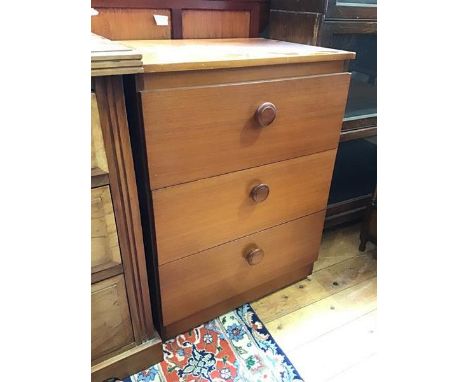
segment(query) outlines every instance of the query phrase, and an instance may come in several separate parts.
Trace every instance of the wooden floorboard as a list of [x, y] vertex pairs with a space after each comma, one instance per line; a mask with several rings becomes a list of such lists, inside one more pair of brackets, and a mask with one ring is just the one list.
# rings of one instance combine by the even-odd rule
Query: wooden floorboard
[[298, 370], [302, 377], [306, 381], [328, 381], [339, 380], [348, 381], [346, 374], [351, 372], [353, 367], [368, 359], [376, 353], [376, 319], [377, 313], [375, 310], [336, 329], [287, 353], [289, 358]]
[[368, 254], [347, 259], [331, 266], [315, 272], [306, 279], [274, 293], [256, 302], [252, 303], [252, 306], [264, 323], [268, 323], [316, 302], [333, 295], [361, 282], [376, 276], [375, 260]]
[[376, 278], [365, 281], [319, 301], [302, 308], [292, 313], [265, 324], [267, 328], [283, 350], [287, 353], [292, 350], [359, 317], [376, 309]]
[[305, 381], [323, 381], [340, 382], [349, 381], [361, 373], [360, 382], [371, 380], [374, 375], [376, 346], [375, 341], [375, 323], [377, 311], [377, 262], [374, 258], [376, 247], [369, 243], [365, 253], [359, 252], [359, 225], [354, 225], [334, 229], [324, 232], [319, 257], [314, 266], [314, 272], [304, 280], [274, 293], [253, 303], [253, 307], [279, 345], [298, 369]]

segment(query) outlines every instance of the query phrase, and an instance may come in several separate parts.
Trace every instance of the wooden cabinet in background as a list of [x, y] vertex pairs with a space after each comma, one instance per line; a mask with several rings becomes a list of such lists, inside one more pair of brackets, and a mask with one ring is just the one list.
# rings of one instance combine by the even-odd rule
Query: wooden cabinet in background
[[[352, 51], [356, 52], [356, 59], [349, 62], [348, 69], [351, 73], [351, 80], [346, 109], [342, 123], [336, 166], [331, 187], [326, 226], [329, 227], [349, 221], [362, 219], [367, 205], [371, 199], [376, 180], [376, 142], [374, 138], [377, 133], [377, 0], [271, 0], [269, 31], [270, 38]], [[356, 164], [359, 161], [362, 166]]]
[[[90, 5], [100, 13], [92, 18], [92, 32], [112, 40], [140, 40], [163, 39], [226, 38], [258, 37], [268, 21], [268, 0], [141, 0], [137, 1], [127, 0], [92, 0]], [[156, 23], [154, 15], [167, 17], [167, 24]]]
[[91, 120], [91, 274], [91, 340], [92, 382], [100, 382], [113, 377], [122, 379], [162, 361], [162, 344], [153, 324], [139, 207], [122, 82], [122, 74], [141, 70], [141, 55], [134, 55], [128, 48], [119, 46], [93, 35], [92, 67]]

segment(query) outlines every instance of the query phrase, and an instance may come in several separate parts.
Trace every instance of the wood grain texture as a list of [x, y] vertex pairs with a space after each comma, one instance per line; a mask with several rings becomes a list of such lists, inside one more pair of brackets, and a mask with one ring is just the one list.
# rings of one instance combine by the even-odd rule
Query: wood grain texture
[[130, 48], [109, 40], [101, 36], [91, 33], [90, 46], [91, 44], [91, 77], [99, 76], [136, 73], [143, 72], [141, 54], [135, 52]]
[[265, 80], [280, 79], [308, 76], [323, 74], [333, 74], [343, 72], [344, 68], [343, 62], [339, 61], [332, 61], [328, 62], [322, 62], [298, 64], [293, 64], [277, 66], [264, 66], [241, 68], [220, 69], [209, 71], [186, 71], [154, 73], [149, 73], [137, 76], [138, 86], [138, 90], [152, 90], [156, 89], [199, 86], [234, 83]]
[[333, 266], [319, 270], [310, 275], [305, 279], [295, 284], [274, 293], [251, 305], [262, 318], [262, 322], [267, 323], [286, 315], [329, 296], [337, 293], [354, 285], [372, 278], [376, 276], [376, 268], [375, 261], [369, 256], [355, 256], [338, 263]]
[[[109, 178], [115, 217], [125, 277], [126, 286], [135, 342], [139, 343], [154, 338], [154, 330], [148, 286], [145, 256], [135, 175], [128, 128], [122, 82], [122, 78], [118, 76], [95, 78], [95, 91], [97, 96], [103, 134], [109, 168]], [[155, 359], [155, 363], [159, 361]]]
[[[300, 372], [304, 381], [325, 381], [329, 382], [372, 381], [380, 380], [379, 376], [381, 369], [376, 368], [368, 370], [368, 364], [358, 373], [348, 374], [349, 369], [366, 360], [377, 352], [377, 310], [371, 310], [370, 312], [343, 324], [307, 343], [287, 353], [290, 360]], [[311, 367], [310, 359], [314, 360], [315, 367]]]
[[321, 13], [302, 12], [296, 12], [277, 10], [270, 10], [269, 37], [273, 39], [278, 40], [298, 43], [312, 45], [317, 45], [320, 27], [323, 16]]
[[162, 340], [156, 335], [154, 339], [143, 343], [92, 366], [91, 373], [92, 373], [91, 380], [93, 382], [101, 382], [112, 376], [122, 380], [127, 377], [147, 368], [155, 364], [155, 360], [163, 360], [162, 345]]
[[338, 327], [371, 311], [376, 309], [377, 305], [376, 296], [376, 278], [374, 277], [316, 302], [314, 304], [308, 305], [286, 316], [274, 320], [266, 324], [267, 328], [286, 354], [296, 348]]
[[[332, 175], [336, 150], [330, 150], [325, 152], [259, 167], [154, 191], [153, 196], [159, 264], [163, 264], [257, 231], [325, 209]], [[250, 197], [251, 188], [261, 183], [267, 184], [271, 192], [265, 201], [256, 204]]]
[[[150, 184], [153, 189], [292, 158], [337, 147], [341, 123], [343, 117], [350, 77], [348, 73], [339, 74], [213, 86], [149, 91], [142, 92], [141, 96], [147, 148]], [[265, 101], [274, 103], [278, 111], [276, 120], [269, 127], [261, 128], [254, 118], [257, 107]]]
[[91, 181], [91, 188], [93, 188], [105, 186], [109, 184], [109, 177], [107, 173], [103, 173], [99, 172], [97, 174], [93, 174], [92, 172]]
[[141, 61], [139, 60], [117, 60], [113, 61], [96, 61], [91, 63], [91, 68], [94, 69], [105, 69], [116, 68], [131, 67], [135, 67], [141, 65]]
[[107, 263], [105, 267], [97, 267], [93, 268], [91, 278], [91, 283], [93, 284], [104, 280], [109, 278], [123, 273], [123, 267], [121, 263], [115, 263], [109, 266]]
[[291, 270], [287, 270], [279, 277], [262, 284], [258, 284], [253, 288], [245, 292], [223, 301], [219, 303], [176, 322], [168, 325], [162, 328], [162, 335], [165, 340], [172, 338], [179, 334], [187, 331], [197, 326], [231, 310], [247, 302], [256, 300], [276, 290], [280, 286], [286, 286], [299, 280], [304, 279], [307, 275], [311, 273], [312, 268], [311, 264], [307, 266]]
[[[183, 27], [182, 12], [188, 10], [194, 10], [210, 12], [211, 11], [222, 11], [226, 12], [237, 11], [246, 11], [250, 13], [249, 32], [248, 37], [258, 37], [260, 33], [265, 27], [268, 21], [268, 0], [241, 0], [243, 1], [231, 0], [93, 0], [91, 3], [93, 8], [97, 9], [108, 8], [117, 8], [126, 9], [124, 8], [138, 9], [153, 8], [166, 9], [171, 12], [171, 25], [172, 23], [171, 34], [173, 39], [179, 39], [183, 38]], [[208, 28], [203, 27], [204, 31]]]
[[108, 186], [91, 189], [91, 265], [93, 273], [109, 268], [121, 263], [120, 251], [115, 221], [113, 206], [110, 191]]
[[93, 360], [98, 358], [110, 352], [123, 347], [133, 342], [134, 340], [125, 287], [124, 279], [122, 274], [106, 280], [92, 285], [91, 304], [92, 319], [91, 330], [91, 355]]
[[314, 273], [349, 259], [369, 254], [370, 256], [374, 256], [375, 252], [375, 248], [371, 244], [365, 253], [363, 253], [358, 250], [359, 242], [359, 224], [352, 224], [333, 229], [325, 230], [323, 233], [321, 246], [318, 259], [314, 264]]
[[125, 40], [121, 43], [142, 53], [143, 57], [143, 64], [145, 73], [174, 71], [214, 69], [240, 67], [329, 61], [341, 61], [355, 58], [355, 53], [333, 49], [258, 38], [251, 38], [247, 39], [240, 38], [236, 39], [213, 39], [155, 40], [151, 41], [143, 40]]
[[98, 110], [96, 97], [94, 93], [91, 93], [91, 175], [100, 175], [108, 173], [108, 168], [106, 155], [105, 151], [104, 144]]
[[[318, 254], [324, 217], [324, 211], [308, 216], [211, 249], [159, 267], [164, 326], [168, 325], [225, 300], [279, 277], [286, 272], [312, 265]], [[253, 245], [262, 249], [265, 254], [263, 260], [257, 265], [249, 265], [245, 257], [246, 253]]]
[[[285, 297], [280, 302], [289, 313], [285, 314], [278, 310], [279, 316], [272, 315], [268, 323], [266, 313], [258, 305], [265, 306], [262, 300], [271, 300], [270, 295], [251, 304], [262, 321], [271, 329], [270, 323], [276, 319], [281, 319], [276, 331], [284, 334], [274, 335], [281, 349], [287, 349], [286, 354], [297, 368], [304, 380], [335, 381], [332, 377], [355, 363], [361, 362], [363, 358], [376, 349], [371, 338], [375, 336], [375, 326], [363, 326], [357, 323], [363, 321], [369, 322], [367, 316], [375, 316], [376, 296], [375, 276], [367, 280], [357, 277], [348, 278], [350, 270], [344, 270], [341, 263], [345, 260], [358, 259], [364, 263], [358, 268], [365, 268], [375, 273], [377, 264], [373, 256], [376, 247], [369, 243], [369, 250], [364, 253], [359, 252], [359, 224], [325, 231], [323, 237], [318, 259], [314, 264], [314, 271], [309, 277], [312, 281], [303, 280], [283, 290]], [[322, 286], [311, 287], [323, 269], [327, 271], [331, 277]], [[296, 307], [300, 306], [301, 299], [307, 301], [310, 314], [302, 314], [299, 320]], [[338, 378], [339, 381], [371, 380], [354, 373], [352, 379]], [[342, 285], [338, 277], [346, 279], [346, 289], [339, 289]], [[299, 330], [295, 336], [296, 325], [301, 327], [303, 336]], [[296, 297], [290, 296], [292, 289], [297, 292]], [[333, 281], [339, 281], [339, 286], [333, 285]], [[293, 335], [288, 335], [289, 329]], [[267, 313], [271, 312], [268, 308]]]
[[[96, 8], [99, 14], [91, 18], [91, 29], [93, 33], [100, 35], [111, 40], [148, 40], [171, 39], [171, 14], [169, 10], [165, 9], [133, 9], [130, 7], [125, 9], [115, 8]], [[160, 15], [168, 17], [168, 26], [157, 25], [154, 15]]]
[[203, 10], [182, 10], [182, 38], [187, 39], [224, 38], [248, 38], [250, 34], [250, 12], [241, 10], [237, 11]]

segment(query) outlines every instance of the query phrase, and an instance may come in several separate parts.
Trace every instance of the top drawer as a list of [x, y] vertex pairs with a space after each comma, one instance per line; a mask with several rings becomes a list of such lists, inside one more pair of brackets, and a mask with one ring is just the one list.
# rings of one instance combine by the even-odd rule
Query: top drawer
[[[155, 189], [261, 165], [335, 148], [338, 144], [340, 129], [345, 107], [350, 77], [349, 73], [335, 74], [243, 83], [141, 91], [141, 99], [147, 149], [149, 176], [151, 189]], [[276, 114], [269, 107], [261, 113], [258, 108], [264, 103], [273, 103]], [[260, 125], [259, 119], [263, 119], [265, 126]]]

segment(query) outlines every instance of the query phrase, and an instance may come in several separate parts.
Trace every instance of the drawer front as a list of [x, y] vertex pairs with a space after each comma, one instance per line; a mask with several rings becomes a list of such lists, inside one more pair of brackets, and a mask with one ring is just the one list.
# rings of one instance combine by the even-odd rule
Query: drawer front
[[[153, 197], [159, 264], [163, 264], [266, 228], [325, 209], [328, 197], [336, 150], [329, 150], [324, 152], [210, 178], [153, 191]], [[269, 192], [266, 196], [266, 188], [262, 184], [268, 186]]]
[[227, 299], [245, 292], [282, 275], [310, 264], [317, 258], [320, 243], [325, 210], [234, 241], [159, 267], [162, 304], [164, 325], [168, 325], [223, 301]]
[[108, 172], [108, 167], [103, 138], [101, 127], [99, 114], [96, 97], [94, 93], [91, 93], [91, 175], [100, 175]]
[[112, 201], [109, 187], [105, 186], [92, 189], [91, 192], [91, 233], [92, 237], [91, 241], [92, 245], [92, 272], [100, 271], [121, 263], [121, 259], [115, 220]]
[[106, 354], [119, 349], [132, 343], [134, 339], [130, 317], [123, 274], [119, 275], [106, 280], [92, 285], [91, 307], [92, 317], [92, 360], [96, 359]]
[[[286, 79], [184, 88], [141, 91], [141, 98], [147, 149], [150, 186], [154, 189], [275, 162], [336, 148], [345, 107], [350, 77], [347, 73]], [[272, 123], [262, 127], [256, 117], [259, 106], [267, 102], [273, 103], [276, 108], [276, 116]], [[265, 124], [274, 113], [270, 108], [260, 114]]]

